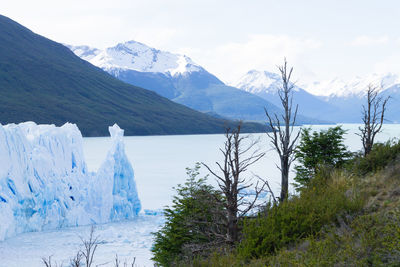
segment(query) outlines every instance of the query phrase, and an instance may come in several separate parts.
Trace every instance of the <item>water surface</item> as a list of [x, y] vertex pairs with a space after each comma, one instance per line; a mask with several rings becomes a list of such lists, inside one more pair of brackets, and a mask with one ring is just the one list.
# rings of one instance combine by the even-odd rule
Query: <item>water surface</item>
[[[215, 162], [223, 159], [219, 148], [223, 147], [224, 136], [220, 134], [215, 135], [187, 135], [165, 136], [129, 136], [124, 138], [127, 154], [134, 168], [139, 195], [144, 209], [159, 209], [171, 203], [171, 198], [174, 193], [172, 188], [186, 179], [186, 167], [193, 167], [196, 162], [203, 162], [215, 168]], [[251, 134], [250, 139], [255, 140], [259, 138], [260, 142], [257, 148], [266, 153], [265, 157], [251, 167], [245, 175], [250, 178], [253, 173], [267, 179], [275, 192], [279, 192], [280, 186], [280, 174], [275, 165], [280, 162], [277, 154], [271, 147], [269, 137], [265, 134]], [[89, 170], [97, 170], [104, 159], [111, 144], [110, 138], [106, 137], [99, 138], [84, 138], [84, 151]], [[360, 137], [355, 134], [358, 130], [359, 124], [343, 124], [343, 128], [347, 130], [345, 137], [345, 143], [351, 151], [359, 151], [362, 147]], [[391, 138], [400, 137], [400, 124], [386, 124], [381, 133], [377, 135], [377, 141], [385, 141]], [[315, 130], [327, 129], [337, 125], [302, 126], [311, 127]], [[211, 175], [208, 180], [215, 185], [215, 180]], [[207, 175], [207, 171], [203, 168], [202, 176]], [[296, 127], [294, 131], [298, 131], [300, 127]]]

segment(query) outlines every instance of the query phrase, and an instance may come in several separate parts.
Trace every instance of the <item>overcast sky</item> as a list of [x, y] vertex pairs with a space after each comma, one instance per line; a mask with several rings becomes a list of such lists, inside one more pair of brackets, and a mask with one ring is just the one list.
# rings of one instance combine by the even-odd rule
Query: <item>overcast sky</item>
[[394, 0], [229, 0], [141, 0], [79, 0], [3, 0], [0, 6], [0, 13], [13, 19], [36, 32], [58, 42], [76, 45], [84, 44], [100, 48], [113, 46], [119, 42], [135, 40], [159, 49], [185, 54], [227, 83], [234, 81], [251, 69], [276, 71], [276, 65], [282, 63], [284, 55], [295, 68], [296, 79], [302, 82], [340, 77], [346, 79], [356, 75], [361, 76], [377, 72], [391, 72], [400, 73], [400, 1]]

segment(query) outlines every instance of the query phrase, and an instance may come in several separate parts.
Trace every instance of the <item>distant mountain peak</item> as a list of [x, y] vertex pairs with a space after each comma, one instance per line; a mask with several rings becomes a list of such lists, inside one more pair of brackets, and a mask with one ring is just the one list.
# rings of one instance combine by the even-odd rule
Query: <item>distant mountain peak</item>
[[110, 47], [102, 51], [97, 49], [98, 53], [94, 56], [89, 58], [81, 55], [82, 48], [69, 46], [69, 47], [74, 53], [93, 64], [110, 72], [115, 72], [119, 70], [131, 70], [143, 72], [147, 72], [162, 73], [173, 76], [181, 74], [199, 71], [203, 70], [203, 68], [194, 62], [188, 57], [184, 55], [171, 53], [153, 48], [136, 41], [132, 40], [122, 43], [120, 43], [113, 47]]
[[[281, 77], [279, 74], [267, 71], [263, 71], [254, 69], [252, 69], [240, 78], [237, 82], [232, 84], [234, 86], [241, 89], [251, 93], [257, 94], [262, 92], [275, 94], [281, 86]], [[296, 92], [298, 89], [296, 86], [295, 88]]]
[[357, 76], [351, 79], [347, 80], [342, 79], [337, 77], [333, 79], [325, 81], [311, 83], [304, 86], [307, 91], [315, 95], [329, 98], [334, 97], [346, 98], [353, 97], [363, 97], [366, 93], [369, 85], [377, 86], [380, 92], [388, 88], [400, 83], [400, 76], [397, 74], [389, 72], [386, 73], [374, 73], [365, 77]]

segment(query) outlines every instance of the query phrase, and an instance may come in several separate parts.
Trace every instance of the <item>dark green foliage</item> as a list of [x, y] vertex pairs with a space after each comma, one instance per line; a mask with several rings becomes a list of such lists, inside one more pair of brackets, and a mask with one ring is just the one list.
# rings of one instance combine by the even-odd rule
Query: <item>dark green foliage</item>
[[[76, 123], [84, 136], [101, 136], [108, 135], [107, 128], [117, 122], [127, 135], [172, 134], [207, 133], [223, 133], [226, 122], [193, 110], [162, 97], [153, 92], [127, 84], [115, 78], [98, 68], [74, 55], [68, 48], [34, 33], [10, 19], [0, 15], [0, 124], [17, 123], [25, 121], [34, 121], [38, 123], [52, 123], [60, 126], [66, 122]], [[266, 128], [260, 124], [250, 123], [244, 123], [244, 131], [255, 132], [263, 132]]]
[[294, 179], [297, 183], [296, 185], [298, 188], [306, 186], [315, 175], [319, 167], [333, 167], [340, 168], [351, 155], [344, 144], [344, 137], [345, 131], [339, 126], [330, 129], [311, 133], [311, 128], [302, 129], [300, 144], [296, 148], [295, 156], [298, 161], [298, 165], [295, 166], [296, 176]]
[[357, 155], [351, 162], [348, 166], [350, 170], [357, 173], [357, 174], [364, 175], [371, 172], [376, 172], [381, 170], [389, 164], [394, 162], [398, 158], [400, 154], [400, 141], [392, 141], [394, 140], [383, 143], [378, 143], [374, 144], [372, 149], [370, 153], [365, 157], [361, 155]]
[[236, 254], [218, 254], [212, 255], [206, 259], [198, 259], [194, 260], [191, 266], [255, 266], [299, 266], [303, 267], [310, 266], [317, 267], [324, 266], [328, 267], [333, 266], [399, 266], [400, 258], [400, 214], [398, 209], [393, 209], [389, 211], [379, 211], [375, 213], [360, 214], [359, 216], [350, 216], [341, 219], [337, 225], [329, 225], [316, 234], [300, 240], [299, 242], [290, 244], [288, 247], [277, 250], [275, 254], [269, 255], [246, 261], [242, 259], [238, 258]]
[[360, 209], [361, 205], [361, 201], [355, 196], [348, 196], [346, 193], [349, 187], [346, 181], [340, 177], [332, 177], [328, 179], [317, 177], [311, 181], [308, 187], [303, 189], [300, 196], [294, 196], [287, 201], [276, 206], [270, 206], [255, 219], [248, 219], [244, 226], [243, 232], [244, 238], [238, 249], [238, 253], [241, 258], [257, 258], [270, 255], [290, 244], [296, 243], [303, 238], [318, 233], [324, 225], [335, 222], [339, 215], [347, 213], [352, 213]]
[[343, 222], [341, 230], [333, 227], [315, 237], [310, 237], [294, 249], [280, 251], [276, 256], [266, 259], [266, 266], [383, 266], [399, 266], [400, 258], [400, 212], [384, 213], [362, 215], [347, 224]]
[[220, 245], [218, 235], [224, 235], [223, 229], [218, 226], [224, 221], [224, 209], [222, 205], [222, 196], [218, 191], [214, 190], [212, 186], [206, 184], [206, 178], [198, 178], [200, 165], [196, 164], [195, 168], [191, 169], [187, 169], [188, 179], [184, 185], [178, 185], [176, 189], [176, 195], [173, 199], [173, 205], [164, 210], [166, 221], [164, 225], [159, 231], [155, 233], [155, 241], [152, 250], [154, 255], [153, 260], [163, 266], [168, 266], [173, 265], [178, 261], [186, 261], [200, 255], [206, 255], [210, 253], [215, 246]]

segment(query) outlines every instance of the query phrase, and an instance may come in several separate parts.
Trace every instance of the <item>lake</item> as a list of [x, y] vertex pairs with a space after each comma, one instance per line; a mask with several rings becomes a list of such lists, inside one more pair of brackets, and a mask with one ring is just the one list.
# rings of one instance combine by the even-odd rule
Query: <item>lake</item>
[[[130, 136], [124, 138], [127, 155], [133, 165], [139, 195], [143, 209], [159, 209], [171, 203], [171, 198], [174, 192], [172, 188], [186, 179], [186, 167], [193, 167], [196, 162], [203, 162], [212, 167], [216, 167], [215, 162], [222, 160], [222, 155], [219, 149], [225, 141], [223, 135], [217, 134], [215, 135], [187, 135], [165, 136]], [[275, 165], [280, 162], [277, 154], [271, 147], [267, 134], [249, 134], [250, 139], [256, 140], [257, 138], [261, 141], [258, 146], [260, 150], [266, 152], [265, 157], [251, 167], [247, 173], [247, 177], [251, 177], [253, 173], [267, 178], [274, 192], [279, 192], [280, 186], [280, 174]], [[96, 171], [104, 159], [111, 144], [110, 138], [103, 137], [99, 138], [84, 138], [84, 151], [89, 170]], [[345, 143], [351, 151], [358, 151], [363, 147], [359, 137], [355, 134], [358, 130], [359, 124], [344, 124], [343, 128], [347, 130]], [[400, 137], [400, 124], [386, 124], [382, 133], [377, 135], [377, 141], [385, 141], [391, 138]], [[335, 125], [318, 125], [316, 126], [302, 126], [318, 130], [327, 129]], [[215, 179], [210, 175], [209, 182], [215, 185]], [[207, 171], [203, 167], [202, 176], [206, 175]], [[298, 131], [300, 127], [296, 127], [295, 131]]]
[[[186, 135], [184, 136], [146, 136], [124, 137], [126, 152], [134, 168], [138, 192], [144, 209], [157, 210], [171, 203], [171, 198], [174, 193], [172, 188], [186, 179], [185, 167], [193, 167], [196, 162], [204, 162], [209, 165], [215, 167], [215, 161], [221, 160], [221, 153], [218, 149], [223, 146], [224, 135]], [[42, 267], [41, 257], [51, 256], [58, 264], [63, 263], [65, 267], [71, 258], [81, 245], [80, 236], [86, 236], [90, 229], [89, 225], [73, 228], [33, 233], [24, 233], [0, 243], [0, 267], [16, 267], [23, 266]], [[131, 221], [98, 225], [95, 232], [102, 239], [96, 258], [96, 264], [103, 266], [113, 266], [111, 261], [117, 253], [120, 258], [130, 260], [136, 257], [137, 266], [152, 266], [150, 249], [152, 242], [152, 232], [162, 225], [163, 219], [161, 215], [150, 216], [142, 213], [139, 217]], [[278, 194], [280, 187], [280, 175], [275, 165], [279, 161], [276, 152], [272, 150], [266, 134], [251, 134], [250, 139], [260, 139], [259, 149], [267, 153], [265, 157], [250, 168], [247, 174], [249, 178], [254, 173], [268, 179], [274, 191]], [[95, 171], [101, 165], [111, 144], [110, 138], [84, 138], [84, 151], [89, 170]], [[361, 141], [356, 134], [359, 125], [351, 124], [344, 124], [343, 128], [347, 130], [345, 143], [351, 151], [361, 150]], [[400, 124], [389, 124], [384, 126], [383, 132], [377, 136], [377, 141], [385, 141], [391, 138], [400, 137]], [[311, 126], [315, 130], [327, 129], [333, 125]], [[215, 180], [209, 176], [209, 182], [215, 184]], [[202, 175], [206, 175], [207, 171], [203, 170]], [[296, 127], [297, 132], [300, 127]]]

